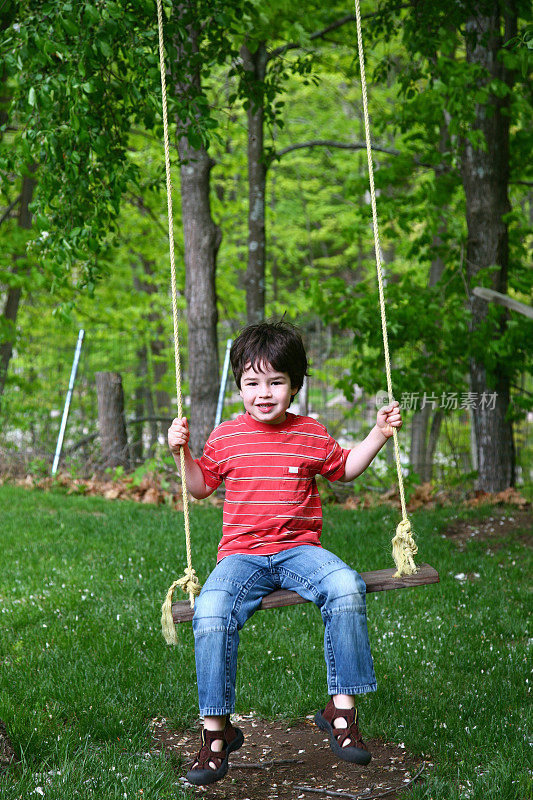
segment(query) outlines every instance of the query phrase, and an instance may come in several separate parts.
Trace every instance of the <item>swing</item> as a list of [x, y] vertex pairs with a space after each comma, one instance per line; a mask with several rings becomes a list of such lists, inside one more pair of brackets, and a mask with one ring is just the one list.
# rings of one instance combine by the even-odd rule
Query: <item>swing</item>
[[[407, 515], [397, 431], [393, 428], [393, 438], [402, 516], [392, 541], [392, 553], [396, 568], [360, 573], [369, 592], [384, 591], [392, 589], [407, 588], [440, 582], [438, 572], [428, 564], [415, 565], [414, 560], [418, 548], [411, 534], [411, 525]], [[184, 453], [181, 447], [180, 459], [187, 565], [183, 576], [171, 584], [162, 607], [162, 632], [168, 644], [177, 644], [175, 624], [192, 620], [194, 609], [194, 597], [200, 593], [201, 587], [192, 564], [189, 515]], [[181, 373], [173, 231], [172, 190], [170, 166], [162, 6], [162, 0], [157, 0], [157, 8], [165, 161], [167, 193], [171, 285], [177, 395], [177, 415], [182, 419]], [[393, 398], [379, 238], [372, 160], [359, 0], [355, 0], [355, 6], [366, 145], [368, 164], [375, 252], [389, 404]], [[271, 609], [308, 602], [295, 592], [284, 590], [277, 590], [263, 598], [260, 609]], [[189, 601], [172, 603], [173, 593], [178, 586], [189, 596]]]

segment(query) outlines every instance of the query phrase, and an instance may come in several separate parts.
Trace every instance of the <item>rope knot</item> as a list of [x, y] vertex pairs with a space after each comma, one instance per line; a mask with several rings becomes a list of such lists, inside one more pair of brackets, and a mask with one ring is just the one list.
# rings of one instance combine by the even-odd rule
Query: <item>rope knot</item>
[[402, 519], [399, 523], [397, 527], [397, 534], [401, 534], [403, 536], [408, 536], [411, 532], [411, 524], [409, 519]]
[[190, 596], [191, 607], [194, 607], [194, 597], [199, 596], [202, 587], [193, 567], [187, 567], [184, 572], [183, 576], [172, 583], [168, 590], [164, 601], [162, 605], [162, 611], [161, 622], [163, 635], [167, 644], [176, 645], [178, 643], [172, 612], [172, 598], [175, 590], [178, 586]]
[[195, 569], [191, 567], [187, 567], [184, 572], [183, 576], [175, 582], [175, 585], [181, 588], [186, 593], [195, 597], [199, 595], [202, 587], [196, 574]]
[[392, 540], [392, 553], [397, 569], [393, 577], [400, 577], [404, 575], [416, 574], [418, 571], [414, 561], [414, 557], [419, 550], [411, 534], [411, 525], [409, 520], [405, 517], [398, 524], [395, 535]]

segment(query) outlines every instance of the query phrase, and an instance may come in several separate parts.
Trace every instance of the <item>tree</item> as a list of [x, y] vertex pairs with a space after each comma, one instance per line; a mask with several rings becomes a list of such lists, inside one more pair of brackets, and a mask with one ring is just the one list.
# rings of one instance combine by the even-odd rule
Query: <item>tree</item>
[[131, 67], [140, 56], [145, 60], [147, 38], [143, 4], [103, 2], [98, 8], [89, 2], [58, 5], [44, 0], [28, 0], [23, 3], [8, 3], [1, 11], [0, 32], [3, 53], [2, 80], [7, 92], [1, 118], [3, 136], [0, 147], [0, 190], [8, 210], [17, 206], [17, 227], [25, 231], [24, 236], [15, 236], [11, 225], [1, 231], [5, 244], [1, 260], [12, 259], [0, 276], [6, 295], [2, 320], [0, 364], [0, 389], [4, 386], [16, 336], [16, 321], [24, 291], [31, 289], [43, 274], [51, 288], [69, 286], [77, 290], [92, 289], [100, 274], [100, 260], [119, 210], [122, 193], [136, 174], [125, 154], [131, 119], [135, 119], [146, 80], [131, 81]]
[[[521, 223], [518, 203], [511, 209], [508, 197], [508, 182], [521, 179], [526, 120], [530, 120], [531, 106], [514, 86], [510, 64], [520, 60], [510, 20], [519, 10], [509, 3], [503, 11], [494, 3], [477, 4], [475, 20], [469, 4], [417, 4], [398, 14], [392, 3], [384, 4], [374, 30], [375, 42], [386, 42], [389, 48], [374, 72], [374, 78], [397, 86], [400, 101], [374, 117], [374, 137], [386, 130], [395, 135], [398, 158], [378, 162], [377, 178], [382, 229], [403, 238], [400, 251], [414, 261], [409, 282], [398, 262], [387, 273], [388, 314], [392, 352], [396, 353], [395, 374], [400, 391], [418, 391], [438, 397], [441, 391], [469, 389], [476, 402], [475, 424], [483, 433], [477, 447], [480, 488], [495, 490], [513, 481], [512, 417], [521, 411], [512, 407], [509, 389], [528, 361], [526, 341], [531, 329], [528, 324], [512, 321], [506, 322], [505, 313], [479, 307], [470, 293], [476, 284], [509, 285], [520, 293], [525, 287], [525, 255], [517, 228]], [[380, 351], [376, 337], [364, 327], [371, 324], [367, 295], [346, 297], [340, 284], [324, 307], [341, 325], [357, 319], [354, 330], [370, 348], [355, 359], [351, 378], [364, 375], [366, 385], [377, 385], [371, 366]], [[445, 118], [448, 131], [446, 148], [439, 153], [440, 133]], [[427, 289], [420, 286], [421, 264], [429, 265]], [[445, 266], [434, 286], [431, 274], [441, 258]], [[433, 178], [423, 171], [422, 164], [434, 170]], [[464, 304], [465, 282], [469, 293], [468, 304]], [[515, 124], [509, 144], [509, 121]], [[496, 396], [496, 408], [486, 399]], [[483, 180], [478, 180], [476, 170], [482, 170]], [[468, 374], [470, 387], [463, 386]], [[508, 244], [514, 252], [509, 260]], [[442, 209], [449, 211], [443, 221]]]
[[[492, 288], [506, 293], [509, 281], [509, 221], [511, 209], [509, 190], [511, 161], [510, 148], [510, 120], [516, 117], [517, 105], [513, 98], [516, 57], [512, 51], [516, 38], [520, 5], [513, 2], [502, 4], [488, 0], [477, 5], [473, 15], [470, 4], [456, 3], [450, 16], [448, 6], [429, 10], [419, 6], [410, 12], [405, 30], [404, 43], [418, 66], [407, 73], [404, 84], [405, 96], [412, 92], [413, 80], [427, 79], [426, 89], [430, 92], [440, 80], [442, 101], [451, 116], [452, 135], [450, 149], [454, 152], [464, 192], [467, 233], [466, 242], [465, 272], [469, 293], [469, 388], [475, 398], [495, 396], [495, 405], [480, 402], [473, 416], [477, 454], [478, 486], [491, 492], [500, 490], [514, 483], [514, 455], [510, 382], [523, 365], [518, 359], [509, 359], [510, 343], [516, 337], [505, 312], [494, 313], [471, 293], [476, 284], [487, 281]], [[458, 58], [455, 46], [456, 38], [465, 43], [466, 59], [462, 61]], [[519, 287], [521, 268], [518, 261], [513, 282]], [[515, 135], [515, 142], [520, 147], [520, 135]]]
[[[36, 260], [46, 265], [56, 286], [70, 285], [74, 292], [93, 291], [102, 274], [106, 251], [116, 242], [116, 222], [124, 195], [138, 183], [139, 171], [128, 155], [128, 139], [132, 125], [154, 126], [160, 106], [153, 4], [149, 1], [118, 3], [106, 0], [96, 6], [89, 1], [63, 5], [60, 10], [49, 0], [28, 0], [17, 8], [15, 18], [3, 33], [8, 74], [15, 87], [9, 113], [12, 124], [24, 129], [11, 152], [4, 148], [0, 165], [7, 176], [32, 158], [38, 165], [38, 180], [34, 198], [34, 232], [30, 246]], [[225, 61], [230, 50], [228, 32], [245, 3], [232, 6], [191, 1], [172, 7], [166, 39], [175, 45], [169, 60], [174, 101], [170, 108], [177, 121], [181, 166], [187, 272], [188, 319], [190, 324], [191, 396], [193, 447], [200, 448], [214, 420], [218, 377], [214, 267], [220, 236], [209, 214], [209, 173], [213, 163], [207, 154], [209, 131], [213, 126], [199, 76], [213, 63]], [[210, 224], [207, 248], [204, 236]], [[197, 225], [202, 213], [202, 231]]]
[[[187, 327], [180, 325], [185, 365], [184, 389], [194, 414], [199, 408], [197, 453], [213, 419], [218, 377], [216, 330], [231, 335], [244, 317], [243, 266], [265, 293], [248, 299], [249, 314], [288, 313], [305, 327], [320, 309], [333, 337], [347, 329], [355, 332], [353, 366], [341, 379], [350, 398], [355, 383], [369, 391], [383, 388], [383, 370], [371, 239], [357, 63], [351, 17], [309, 4], [303, 26], [282, 2], [259, 20], [256, 7], [247, 7], [237, 22], [242, 4], [184, 3], [164, 6], [174, 171], [181, 174], [184, 240], [182, 236], [179, 204], [175, 202], [178, 306], [185, 311], [194, 341], [187, 341]], [[102, 369], [123, 371], [126, 400], [151, 382], [173, 396], [172, 369], [156, 377], [151, 366], [161, 359], [171, 362], [167, 259], [160, 134], [160, 105], [153, 7], [125, 3], [118, 8], [104, 0], [93, 20], [88, 2], [50, 17], [43, 3], [28, 2], [28, 28], [8, 46], [9, 86], [17, 101], [8, 106], [17, 130], [7, 130], [0, 146], [4, 180], [2, 239], [5, 274], [12, 272], [20, 172], [30, 155], [37, 164], [33, 225], [29, 233], [29, 258], [18, 267], [34, 266], [18, 312], [18, 329], [35, 331], [25, 356], [20, 342], [11, 379], [31, 357], [36, 375], [31, 390], [42, 397], [42, 431], [57, 402], [36, 357], [37, 335], [61, 337], [68, 328], [49, 322], [53, 304], [93, 327], [102, 351]], [[423, 6], [393, 11], [392, 2], [370, 16], [365, 26], [378, 200], [385, 263], [390, 334], [398, 393], [465, 392], [475, 336], [469, 336], [469, 308], [465, 303], [467, 229], [462, 174], [462, 141], [482, 141], [473, 129], [475, 102], [485, 102], [487, 91], [477, 79], [479, 66], [465, 61], [464, 13], [438, 6], [436, 18]], [[526, 187], [511, 184], [509, 294], [519, 297], [526, 287], [522, 218], [527, 212]], [[509, 95], [511, 180], [525, 180], [529, 103], [518, 82]], [[109, 174], [119, 200], [119, 217], [100, 183], [106, 152], [91, 154], [83, 142], [106, 135], [113, 106], [121, 114], [110, 140], [124, 148], [123, 156], [110, 158]], [[527, 329], [510, 319], [497, 343], [498, 359], [517, 375], [527, 356]], [[427, 405], [413, 452], [431, 453], [442, 412]], [[127, 366], [112, 361], [102, 326], [127, 333], [133, 349], [120, 353]], [[152, 386], [136, 416], [156, 416], [157, 399]], [[59, 45], [45, 57], [28, 46], [45, 35]], [[75, 223], [92, 186], [94, 190], [86, 226]], [[245, 158], [254, 130], [263, 136], [263, 146]], [[252, 232], [253, 195], [262, 200], [257, 230]], [[475, 282], [491, 286], [493, 272], [480, 271]], [[80, 63], [92, 91], [80, 85], [75, 63]], [[127, 61], [116, 26], [135, 56]], [[112, 58], [103, 58], [100, 39], [112, 48]], [[520, 57], [510, 45], [503, 50], [506, 60]], [[28, 62], [23, 74], [16, 63], [17, 52]], [[489, 308], [486, 323], [493, 325], [499, 312]], [[66, 29], [87, 24], [79, 37]], [[96, 111], [101, 101], [104, 110], [101, 128]], [[51, 146], [54, 134], [61, 139], [56, 151]], [[57, 104], [45, 103], [52, 90]], [[26, 127], [33, 145], [24, 145]], [[56, 210], [52, 187], [59, 187]], [[60, 163], [61, 148], [70, 158]], [[141, 94], [133, 111], [134, 92]], [[63, 69], [57, 51], [68, 62]], [[46, 293], [54, 285], [55, 299]]]
[[[485, 271], [490, 271], [491, 288], [506, 294], [508, 286], [509, 253], [507, 216], [511, 209], [508, 193], [510, 167], [509, 150], [510, 96], [514, 82], [513, 71], [505, 67], [502, 50], [504, 44], [517, 35], [517, 11], [514, 3], [509, 3], [503, 12], [500, 2], [486, 2], [465, 19], [466, 62], [479, 70], [478, 90], [486, 95], [476, 103], [473, 130], [479, 137], [477, 141], [467, 137], [462, 150], [461, 171], [466, 201], [466, 218], [468, 229], [466, 252], [466, 271], [471, 291]], [[496, 392], [495, 408], [481, 407], [474, 416], [480, 488], [490, 491], [499, 491], [513, 484], [515, 463], [512, 424], [510, 417], [510, 371], [506, 362], [497, 351], [487, 358], [486, 340], [496, 342], [504, 337], [509, 315], [505, 312], [492, 315], [484, 302], [472, 294], [470, 332], [474, 344], [470, 361], [470, 383], [472, 392], [479, 396], [490, 391]]]
[[247, 84], [253, 95], [247, 99], [248, 143], [248, 264], [245, 278], [247, 319], [248, 324], [256, 323], [264, 319], [265, 295], [265, 268], [266, 256], [265, 211], [266, 178], [267, 166], [265, 162], [264, 141], [264, 128], [265, 114], [263, 93], [268, 57], [265, 41], [261, 41], [255, 45], [255, 49], [251, 50], [248, 42], [242, 45], [240, 51]]
[[114, 468], [118, 466], [128, 468], [130, 463], [124, 413], [124, 398], [121, 375], [115, 372], [97, 372], [96, 378], [98, 401], [98, 424], [101, 444], [102, 458], [102, 467], [107, 468]]
[[[317, 30], [308, 29], [324, 19], [324, 9], [310, 8], [305, 20], [306, 30], [282, 2], [269, 6], [269, 18], [262, 9], [253, 19], [245, 40], [240, 49], [242, 67], [239, 84], [239, 93], [243, 98], [247, 116], [248, 186], [248, 243], [247, 266], [245, 277], [247, 323], [251, 324], [263, 320], [265, 313], [266, 281], [266, 228], [265, 221], [266, 205], [267, 173], [275, 155], [272, 145], [265, 147], [265, 123], [269, 124], [273, 136], [275, 128], [283, 125], [282, 110], [286, 102], [281, 98], [287, 91], [287, 81], [294, 75], [308, 76], [312, 70], [312, 62], [308, 53], [289, 60], [283, 58], [288, 51], [306, 46], [354, 19], [349, 15], [338, 18]], [[292, 33], [299, 37], [299, 42], [287, 42], [275, 48], [274, 43], [281, 38], [291, 38]], [[313, 82], [318, 84], [317, 77], [313, 76]], [[336, 12], [327, 10], [328, 16]]]
[[[153, 119], [153, 75], [148, 68], [157, 63], [151, 3], [126, 2], [119, 4], [106, 0], [97, 7], [87, 0], [59, 7], [48, 0], [27, 0], [14, 6], [12, 22], [3, 32], [2, 40], [7, 76], [13, 90], [8, 113], [11, 128], [16, 135], [10, 137], [10, 147], [3, 147], [1, 165], [5, 181], [10, 172], [20, 174], [18, 165], [37, 164], [37, 184], [33, 203], [36, 228], [32, 243], [40, 258], [46, 260], [57, 281], [91, 286], [98, 277], [98, 256], [119, 212], [122, 194], [135, 177], [135, 171], [127, 156], [127, 142], [132, 122]], [[73, 264], [80, 270], [72, 275]]]
[[[0, 344], [0, 399], [3, 394], [7, 378], [8, 369], [13, 351], [13, 343], [15, 339], [15, 328], [24, 280], [28, 272], [28, 268], [24, 250], [12, 253], [12, 267], [7, 277], [8, 283], [2, 316], [0, 320], [0, 329], [1, 333]], [[31, 227], [32, 216], [30, 210], [30, 205], [35, 187], [34, 168], [33, 165], [21, 179], [21, 189], [17, 204], [17, 227], [23, 231], [28, 231]], [[19, 244], [19, 248], [25, 244], [24, 239]]]
[[170, 81], [171, 91], [182, 108], [188, 106], [187, 117], [177, 116], [177, 133], [180, 162], [181, 197], [186, 273], [185, 293], [187, 300], [189, 382], [191, 399], [190, 415], [191, 431], [190, 445], [192, 452], [199, 455], [214, 424], [219, 370], [218, 357], [216, 287], [216, 256], [221, 242], [221, 232], [212, 219], [210, 200], [210, 175], [213, 163], [207, 151], [208, 143], [201, 134], [196, 123], [201, 119], [205, 106], [201, 80], [200, 39], [201, 35], [196, 4], [186, 1], [174, 7], [174, 17], [186, 32], [186, 37], [174, 38], [175, 56], [170, 63]]

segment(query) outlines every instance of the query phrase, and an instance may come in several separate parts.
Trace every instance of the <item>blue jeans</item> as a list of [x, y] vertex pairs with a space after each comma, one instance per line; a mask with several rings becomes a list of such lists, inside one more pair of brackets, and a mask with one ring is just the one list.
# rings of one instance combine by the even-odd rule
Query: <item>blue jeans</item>
[[276, 589], [292, 590], [319, 606], [325, 626], [324, 646], [329, 694], [359, 694], [376, 690], [376, 682], [369, 642], [366, 617], [366, 587], [362, 578], [339, 558], [321, 547], [303, 545], [269, 556], [234, 554], [222, 559], [209, 576], [196, 602], [193, 623], [200, 715], [224, 715], [234, 711], [239, 631], [259, 606], [263, 597]]

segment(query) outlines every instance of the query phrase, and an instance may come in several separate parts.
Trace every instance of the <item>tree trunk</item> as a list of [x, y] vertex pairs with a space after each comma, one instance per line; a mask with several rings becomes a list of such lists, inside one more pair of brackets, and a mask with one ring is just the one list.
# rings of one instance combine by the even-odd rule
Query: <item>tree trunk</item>
[[421, 482], [425, 482], [426, 466], [426, 448], [427, 434], [430, 416], [430, 406], [426, 405], [423, 409], [414, 413], [412, 418], [411, 425], [410, 460], [410, 468], [411, 472], [416, 473], [420, 478]]
[[307, 416], [309, 412], [309, 380], [306, 375], [303, 380], [303, 384], [297, 396], [296, 401], [297, 399], [298, 414], [303, 416]]
[[180, 158], [186, 163], [181, 169], [182, 211], [185, 247], [187, 316], [188, 328], [188, 370], [190, 394], [191, 451], [199, 456], [214, 425], [218, 393], [219, 370], [217, 326], [218, 317], [216, 298], [216, 256], [220, 242], [220, 233], [211, 216], [209, 193], [209, 177], [211, 162], [205, 150], [195, 150], [183, 136], [179, 143]]
[[411, 435], [410, 464], [411, 470], [419, 475], [421, 483], [430, 482], [433, 476], [434, 457], [443, 419], [443, 412], [439, 409], [432, 410], [431, 405], [427, 405], [420, 411], [415, 413], [412, 420]]
[[[276, 249], [277, 247], [277, 238], [274, 233], [271, 237], [271, 268], [272, 290], [272, 300], [275, 304], [278, 299], [278, 265]], [[269, 205], [271, 213], [271, 219], [275, 219], [276, 201], [276, 173], [274, 169], [271, 174], [270, 193], [270, 200]], [[274, 145], [276, 138], [276, 130], [274, 126], [272, 133]], [[265, 260], [266, 258], [266, 245], [265, 247]]]
[[[431, 481], [433, 473], [433, 461], [443, 417], [442, 413], [439, 409], [433, 410], [431, 405], [427, 404], [424, 408], [413, 415], [411, 431], [410, 464], [411, 470], [419, 475], [422, 483]], [[444, 271], [444, 262], [441, 255], [437, 254], [431, 264], [428, 285], [431, 288], [435, 286], [441, 278]], [[445, 223], [443, 219], [439, 228], [439, 232], [434, 236], [433, 245], [437, 253], [445, 230]], [[426, 376], [429, 385], [433, 380], [435, 376], [429, 372]], [[431, 360], [428, 355], [428, 365], [431, 366]]]
[[164, 412], [169, 412], [171, 404], [169, 395], [167, 391], [161, 387], [161, 383], [167, 371], [167, 360], [165, 356], [165, 341], [163, 338], [163, 329], [161, 325], [157, 325], [154, 331], [154, 335], [150, 341], [150, 347], [152, 363], [153, 388], [154, 404], [160, 416]]
[[[149, 327], [148, 345], [143, 345], [138, 351], [138, 371], [142, 384], [137, 393], [142, 393], [143, 401], [147, 416], [154, 417], [170, 410], [170, 399], [167, 392], [160, 388], [160, 383], [166, 372], [167, 365], [165, 359], [161, 356], [164, 350], [163, 327], [159, 312], [155, 310], [150, 310], [147, 316]], [[154, 262], [139, 254], [139, 259], [143, 274], [139, 275], [134, 268], [133, 280], [136, 290], [154, 296], [158, 288], [152, 279], [154, 274]], [[154, 454], [158, 439], [159, 428], [156, 422], [151, 422], [150, 427], [150, 441], [149, 448], [150, 456]]]
[[[149, 387], [152, 392], [154, 406], [160, 412], [170, 410], [170, 398], [167, 391], [160, 388], [160, 384], [166, 373], [168, 361], [164, 354], [165, 346], [163, 325], [159, 311], [152, 308], [148, 314], [147, 318], [150, 324], [150, 351], [152, 358], [152, 372], [153, 386]], [[155, 270], [155, 262], [138, 253], [138, 257], [144, 274], [140, 275], [134, 271], [134, 282], [135, 288], [149, 295], [155, 295], [160, 288], [154, 280]], [[143, 205], [139, 203], [139, 211], [143, 216], [147, 213]]]
[[[148, 370], [147, 368], [147, 383], [145, 387], [145, 410], [146, 416], [153, 418], [156, 416], [156, 411], [154, 403], [154, 397]], [[149, 441], [149, 447], [148, 452], [150, 457], [154, 456], [158, 440], [158, 423], [152, 419], [149, 425], [150, 436]], [[145, 356], [147, 361], [148, 357], [146, 348], [145, 349]]]
[[[419, 475], [422, 483], [431, 481], [433, 473], [433, 459], [442, 422], [442, 412], [436, 410], [432, 416], [432, 406], [426, 405], [420, 412], [416, 412], [413, 416], [411, 434], [411, 444], [410, 461], [411, 469]], [[433, 237], [432, 246], [433, 256], [430, 268], [428, 283], [429, 290], [435, 287], [442, 277], [445, 268], [445, 264], [440, 250], [446, 229], [448, 215], [446, 207], [441, 210], [439, 227]], [[443, 157], [450, 144], [449, 139], [449, 114], [444, 110], [444, 120], [440, 126], [439, 145], [439, 151]], [[442, 175], [443, 167], [438, 165], [435, 169], [435, 178], [437, 182]], [[435, 375], [428, 371], [426, 376], [429, 390], [429, 383], [433, 382]], [[426, 350], [428, 367], [433, 363]]]
[[[135, 418], [139, 419], [144, 417], [144, 381], [146, 357], [145, 348], [142, 347], [137, 349], [137, 365], [136, 376], [138, 382], [134, 394], [133, 402], [134, 408]], [[142, 423], [130, 428], [130, 453], [132, 465], [141, 464], [144, 459], [143, 425]]]
[[[508, 232], [505, 216], [510, 210], [508, 195], [509, 167], [509, 98], [490, 94], [486, 104], [475, 107], [475, 128], [483, 133], [485, 148], [476, 148], [467, 140], [462, 157], [462, 180], [466, 198], [466, 215], [468, 231], [466, 254], [466, 270], [470, 287], [479, 285], [478, 272], [492, 266], [499, 268], [492, 273], [492, 288], [503, 293], [507, 291], [508, 263]], [[497, 361], [493, 367], [487, 367], [482, 346], [478, 345], [470, 359], [470, 387], [477, 401], [474, 419], [478, 469], [478, 488], [493, 492], [502, 490], [514, 483], [514, 455], [512, 423], [506, 419], [510, 398], [509, 380], [503, 363]], [[485, 85], [493, 79], [504, 80], [510, 87], [513, 81], [497, 55], [502, 46], [499, 4], [494, 1], [491, 13], [480, 9], [466, 24], [466, 52], [468, 62], [483, 67], [488, 73]], [[470, 327], [474, 340], [480, 328], [486, 330], [487, 304], [472, 294], [471, 299], [472, 312]], [[505, 310], [491, 332], [484, 335], [484, 340], [498, 339], [505, 329], [508, 314]], [[516, 33], [516, 19], [506, 21], [505, 41]], [[480, 401], [494, 393], [495, 397], [494, 407]]]
[[[137, 349], [137, 376], [138, 385], [134, 397], [136, 418], [150, 417], [149, 428], [149, 434], [148, 455], [153, 457], [158, 437], [158, 429], [153, 400], [152, 390], [148, 366], [148, 352], [146, 344]], [[134, 439], [130, 439], [130, 453], [132, 462], [142, 461], [144, 454], [144, 425], [140, 424], [134, 435]]]
[[[8, 287], [2, 318], [7, 324], [8, 333], [0, 344], [0, 397], [2, 396], [5, 386], [9, 364], [12, 356], [16, 329], [16, 322], [21, 296], [21, 286]], [[29, 207], [36, 182], [31, 174], [23, 177], [21, 195], [19, 202], [19, 207], [17, 223], [19, 228], [27, 230], [31, 228], [32, 216]], [[14, 257], [13, 274], [17, 273], [19, 269], [18, 263], [23, 259], [22, 255]], [[36, 167], [32, 166], [30, 172], [34, 171]]]
[[[195, 455], [199, 455], [214, 425], [218, 394], [219, 370], [217, 328], [216, 273], [216, 258], [221, 240], [221, 232], [212, 219], [210, 201], [210, 172], [214, 163], [203, 146], [192, 146], [187, 137], [186, 123], [177, 118], [180, 167], [182, 214], [184, 238], [186, 277], [185, 290], [187, 305], [188, 339], [188, 371], [190, 394], [190, 448]], [[178, 37], [175, 41], [177, 55], [176, 62], [171, 65], [170, 86], [182, 107], [194, 107], [194, 98], [201, 94], [201, 77], [198, 56], [198, 31], [191, 22], [187, 27], [189, 40], [186, 48]], [[190, 10], [187, 3], [174, 6], [174, 13], [181, 17]]]
[[102, 468], [122, 466], [129, 469], [129, 461], [128, 446], [124, 414], [124, 398], [121, 375], [114, 372], [96, 372], [95, 377], [97, 390], [98, 408], [98, 426], [101, 444], [102, 462]]
[[248, 324], [260, 322], [265, 316], [265, 270], [266, 248], [265, 221], [266, 169], [264, 155], [264, 111], [262, 85], [265, 78], [267, 62], [266, 42], [260, 42], [253, 54], [245, 43], [240, 51], [246, 76], [246, 82], [249, 88], [249, 106], [247, 110], [248, 126], [248, 183], [249, 199], [248, 222], [248, 261], [245, 281], [247, 318]]
[[426, 482], [431, 480], [433, 473], [433, 468], [434, 456], [441, 429], [443, 418], [443, 413], [440, 409], [436, 409], [433, 414], [429, 431], [429, 435], [426, 450], [426, 469], [423, 474], [423, 481]]

